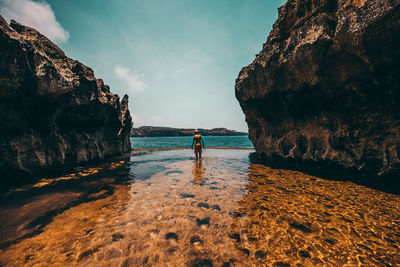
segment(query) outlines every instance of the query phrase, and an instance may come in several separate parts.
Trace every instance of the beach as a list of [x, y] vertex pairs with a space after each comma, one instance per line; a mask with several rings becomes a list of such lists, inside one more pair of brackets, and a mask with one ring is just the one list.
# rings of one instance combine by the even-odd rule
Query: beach
[[0, 213], [3, 225], [0, 264], [8, 266], [56, 265], [69, 266], [127, 266], [131, 265], [150, 266], [257, 266], [268, 263], [276, 266], [303, 265], [400, 265], [400, 206], [400, 196], [385, 193], [346, 181], [327, 180], [294, 171], [275, 169], [252, 161], [254, 150], [244, 149], [206, 149], [203, 158], [196, 161], [190, 149], [175, 149], [171, 150], [134, 150], [129, 159], [122, 159], [80, 169], [67, 175], [40, 180], [36, 183], [18, 188], [4, 194]]
[[7, 266], [223, 266], [400, 266], [400, 51], [400, 1], [378, 0], [316, 1], [287, 0], [271, 1], [65, 1], [5, 0], [0, 2], [0, 216], [0, 267]]

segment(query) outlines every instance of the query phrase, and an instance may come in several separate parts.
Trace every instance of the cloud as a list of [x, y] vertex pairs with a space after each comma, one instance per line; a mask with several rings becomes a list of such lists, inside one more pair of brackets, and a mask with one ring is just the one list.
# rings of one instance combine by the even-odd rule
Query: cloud
[[70, 36], [68, 31], [64, 29], [56, 19], [55, 15], [50, 5], [44, 1], [38, 2], [30, 0], [0, 0], [0, 13], [4, 18], [7, 22], [12, 19], [22, 24], [33, 28], [37, 30], [54, 42], [59, 43], [66, 42]]
[[147, 87], [147, 85], [143, 80], [142, 82], [143, 74], [139, 74], [131, 73], [131, 70], [121, 65], [116, 65], [114, 68], [115, 73], [120, 80], [124, 82], [128, 85], [128, 91], [133, 94], [145, 90], [143, 89]]

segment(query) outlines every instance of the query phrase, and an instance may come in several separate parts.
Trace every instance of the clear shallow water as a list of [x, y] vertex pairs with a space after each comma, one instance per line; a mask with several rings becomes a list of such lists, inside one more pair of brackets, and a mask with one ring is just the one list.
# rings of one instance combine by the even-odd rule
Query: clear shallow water
[[[183, 137], [131, 137], [131, 144], [132, 148], [167, 148], [184, 147], [188, 148], [191, 147], [192, 141], [192, 136], [185, 136]], [[249, 148], [253, 148], [253, 145], [247, 136], [203, 136], [206, 148], [208, 147], [212, 147]]]
[[133, 151], [130, 160], [120, 160], [77, 170], [69, 175], [40, 180], [35, 184], [15, 189], [2, 197], [0, 208], [0, 264], [7, 266], [229, 266], [295, 265], [312, 266], [318, 265], [339, 266], [347, 265], [382, 266], [400, 264], [400, 196], [388, 194], [348, 182], [326, 180], [293, 171], [274, 169], [252, 162], [249, 157], [251, 150], [230, 150], [208, 149], [201, 160], [195, 161], [190, 149], [158, 151]]

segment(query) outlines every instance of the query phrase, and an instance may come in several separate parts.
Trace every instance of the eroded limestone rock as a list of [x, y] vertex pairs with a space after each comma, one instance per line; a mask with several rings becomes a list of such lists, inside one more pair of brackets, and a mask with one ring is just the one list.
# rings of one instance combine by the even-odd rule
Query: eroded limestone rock
[[118, 95], [112, 94], [108, 86], [100, 79], [96, 79], [92, 70], [88, 67], [75, 60], [68, 58], [61, 49], [37, 31], [13, 21], [9, 25], [0, 15], [0, 156], [0, 173], [3, 178], [13, 179], [17, 176], [32, 176], [54, 168], [64, 168], [74, 166], [91, 161], [102, 160], [108, 157], [121, 154], [130, 150], [129, 134], [132, 124], [131, 118], [128, 108], [128, 95], [124, 96], [120, 103]]
[[397, 177], [400, 170], [400, 21], [400, 2], [391, 0], [288, 0], [286, 4], [279, 9], [279, 18], [275, 23], [267, 41], [253, 63], [242, 69], [236, 82], [236, 95], [245, 114], [249, 129], [249, 135], [258, 153], [268, 160], [295, 163], [299, 166], [309, 162], [314, 166], [330, 167], [366, 174]]

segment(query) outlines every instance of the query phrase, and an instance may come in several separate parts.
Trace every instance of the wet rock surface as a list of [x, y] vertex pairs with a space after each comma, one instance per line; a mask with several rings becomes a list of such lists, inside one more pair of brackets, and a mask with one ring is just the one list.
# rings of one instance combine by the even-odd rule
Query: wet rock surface
[[[61, 49], [40, 33], [33, 29], [12, 21], [10, 25], [0, 15], [0, 170], [2, 177], [1, 184], [6, 184], [26, 181], [18, 181], [17, 177], [25, 178], [55, 169], [73, 167], [86, 162], [103, 160], [108, 157], [121, 154], [130, 151], [129, 133], [132, 125], [131, 118], [128, 108], [128, 95], [124, 96], [121, 101], [117, 95], [111, 93], [109, 87], [100, 79], [96, 79], [92, 70], [88, 67], [75, 60], [68, 58]], [[5, 177], [13, 177], [5, 182]]]
[[340, 170], [343, 174], [364, 174], [372, 177], [381, 176], [381, 181], [398, 180], [400, 169], [400, 67], [400, 51], [398, 47], [400, 40], [400, 1], [380, 0], [328, 0], [324, 1], [308, 0], [288, 0], [286, 4], [279, 9], [279, 16], [262, 50], [250, 65], [242, 69], [236, 81], [236, 96], [245, 114], [249, 129], [249, 135], [258, 153], [270, 162], [284, 163], [295, 168], [303, 168], [308, 164], [310, 170], [320, 168], [324, 171]]
[[[249, 162], [248, 151], [214, 151], [209, 149], [202, 160], [201, 168], [191, 157], [193, 151], [162, 151], [134, 156], [135, 161], [99, 166], [94, 170], [80, 172], [91, 174], [74, 180], [78, 185], [110, 180], [111, 194], [94, 199], [89, 199], [65, 209], [54, 215], [51, 220], [42, 223], [41, 230], [0, 248], [0, 265], [11, 266], [58, 265], [63, 266], [285, 266], [399, 266], [400, 260], [400, 196], [389, 194], [349, 182], [326, 180], [299, 172], [272, 168]], [[0, 201], [0, 239], [12, 229], [28, 224], [34, 219], [32, 214], [26, 214], [26, 210], [41, 210], [42, 203], [33, 202], [30, 206], [14, 202], [14, 197]], [[43, 201], [54, 199], [47, 191], [61, 183], [72, 182], [61, 178], [52, 182], [44, 180], [28, 187], [16, 188], [12, 194], [22, 194], [23, 190], [34, 191], [44, 187], [42, 194], [37, 193]], [[169, 159], [160, 172], [153, 174], [154, 165], [160, 164], [160, 157]], [[26, 217], [7, 225], [6, 217], [24, 213]], [[152, 176], [143, 179], [135, 172], [147, 166]], [[221, 211], [199, 207], [197, 203], [221, 206]], [[218, 190], [210, 190], [206, 185], [216, 181], [222, 187]], [[111, 182], [120, 175], [125, 176], [124, 183]], [[192, 198], [181, 198], [183, 193], [196, 195]], [[197, 181], [206, 177], [208, 181], [201, 185]], [[59, 197], [69, 195], [69, 191], [61, 191]], [[171, 174], [167, 172], [177, 169], [182, 171]], [[199, 226], [197, 220], [208, 223]], [[242, 216], [231, 216], [235, 212]], [[158, 158], [152, 163], [150, 158]], [[146, 184], [151, 181], [151, 188]]]
[[[393, 212], [400, 204], [398, 195], [388, 194], [349, 182], [325, 180], [295, 171], [274, 169], [260, 164], [252, 164], [249, 169], [249, 183], [246, 187], [249, 193], [240, 201], [240, 212], [246, 212], [247, 216], [234, 218], [231, 228], [237, 249], [248, 250], [251, 258], [261, 263], [266, 262], [271, 263], [275, 266], [307, 266], [324, 265], [331, 266], [358, 265], [375, 266], [398, 265], [400, 261], [399, 253], [400, 249], [400, 215], [397, 211]], [[263, 183], [267, 178], [269, 182], [267, 186]]]
[[[75, 168], [74, 172], [60, 176], [43, 178], [32, 184], [28, 184], [21, 187], [12, 189], [5, 193], [0, 193], [0, 248], [6, 247], [22, 239], [39, 234], [48, 223], [57, 215], [75, 206], [107, 197], [113, 194], [113, 185], [124, 183], [128, 179], [129, 169], [126, 168], [127, 163], [123, 160], [118, 161], [111, 161], [97, 165]], [[125, 237], [119, 233], [115, 233], [111, 236], [113, 242]], [[93, 234], [94, 228], [88, 228], [84, 234], [89, 235]]]

